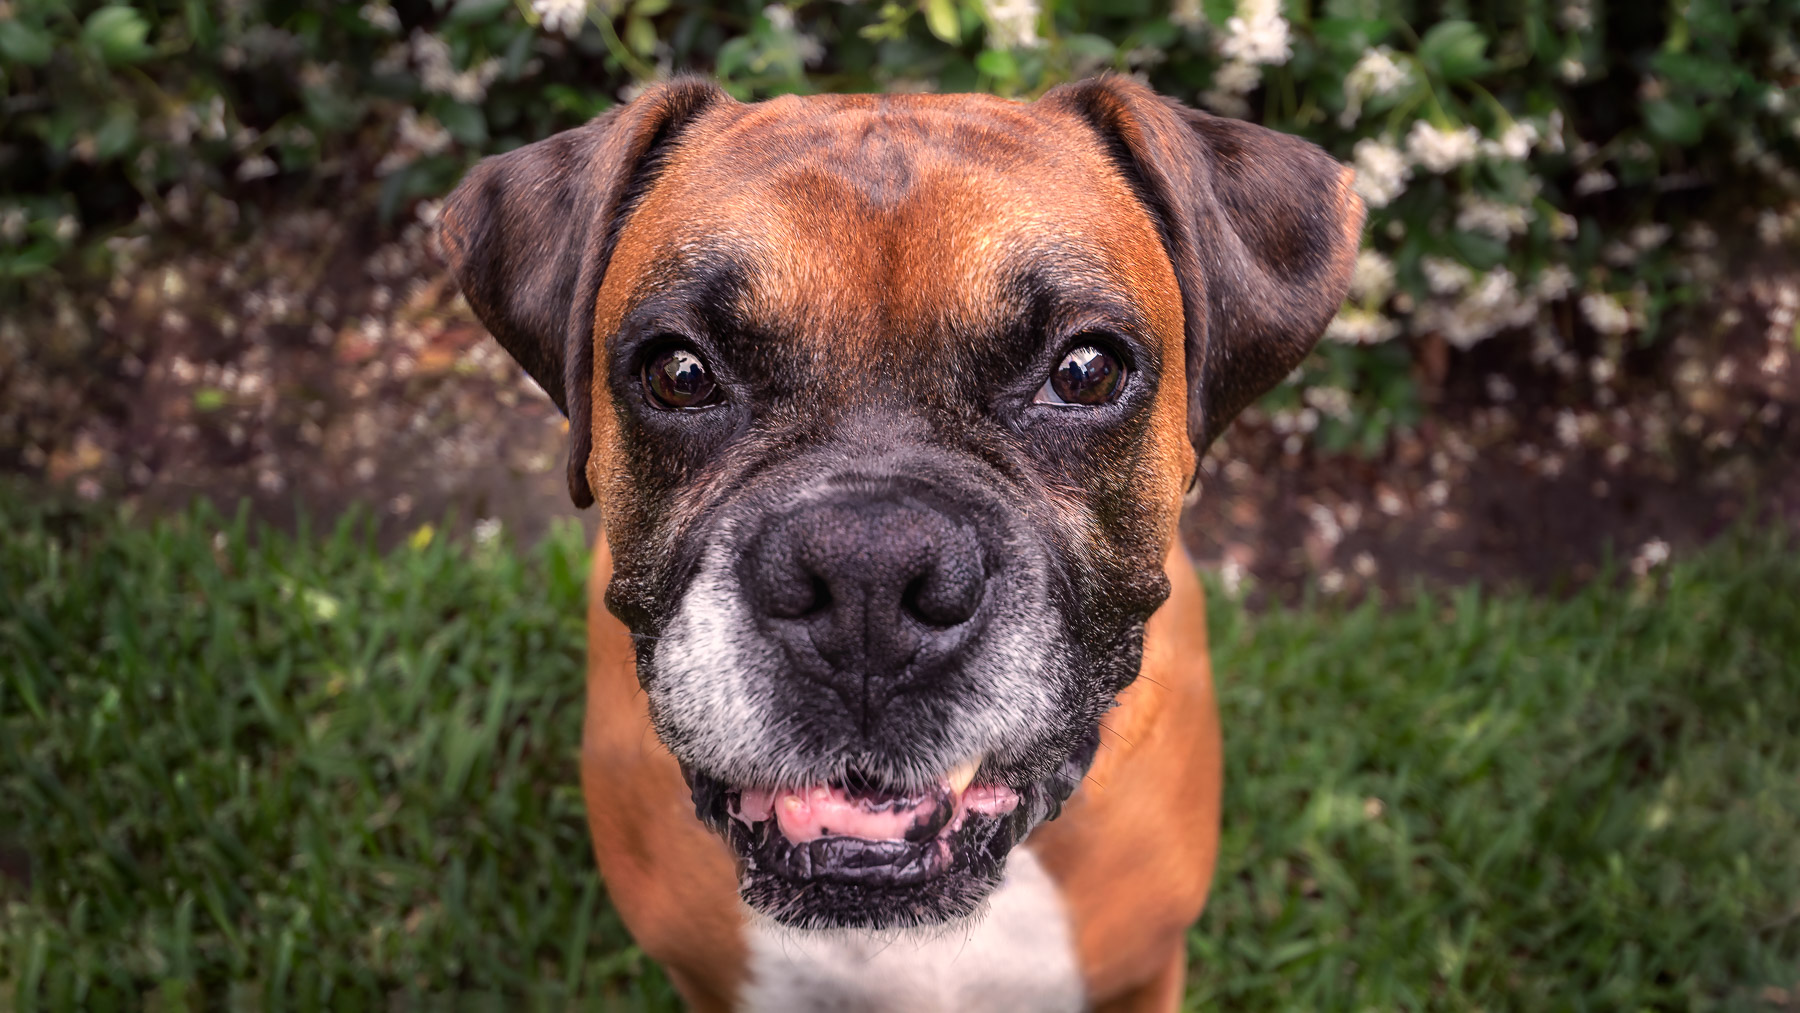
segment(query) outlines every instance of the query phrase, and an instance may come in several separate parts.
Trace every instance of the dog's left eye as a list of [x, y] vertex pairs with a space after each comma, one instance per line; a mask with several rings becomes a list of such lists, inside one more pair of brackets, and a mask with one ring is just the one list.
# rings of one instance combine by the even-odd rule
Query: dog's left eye
[[1084, 344], [1069, 350], [1034, 398], [1034, 403], [1076, 406], [1096, 406], [1115, 400], [1123, 387], [1126, 374], [1125, 366], [1114, 352], [1100, 344]]
[[693, 350], [680, 346], [668, 346], [652, 354], [645, 362], [642, 375], [645, 389], [652, 402], [660, 407], [674, 410], [695, 409], [709, 406], [722, 400], [719, 388], [703, 360]]

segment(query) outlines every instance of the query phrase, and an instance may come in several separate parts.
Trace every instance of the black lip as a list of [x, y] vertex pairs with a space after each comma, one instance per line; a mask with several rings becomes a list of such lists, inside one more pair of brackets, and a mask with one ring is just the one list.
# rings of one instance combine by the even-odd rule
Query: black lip
[[1097, 726], [1081, 739], [1050, 776], [1014, 788], [1020, 794], [1020, 806], [1004, 816], [966, 814], [962, 824], [948, 835], [909, 835], [920, 839], [873, 841], [843, 836], [829, 836], [797, 844], [781, 833], [772, 817], [749, 826], [729, 814], [739, 791], [726, 782], [683, 765], [699, 820], [726, 839], [738, 862], [741, 898], [755, 910], [794, 928], [894, 928], [935, 925], [976, 914], [1003, 876], [1006, 857], [1037, 825], [1055, 818], [1091, 763], [1098, 741]]

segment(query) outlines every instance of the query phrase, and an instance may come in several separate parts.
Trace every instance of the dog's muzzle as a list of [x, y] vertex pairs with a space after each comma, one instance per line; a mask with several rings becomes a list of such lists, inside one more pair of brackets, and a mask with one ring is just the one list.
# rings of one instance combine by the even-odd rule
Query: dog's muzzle
[[[658, 642], [670, 678], [681, 675], [684, 697], [669, 690], [670, 743], [681, 758], [699, 818], [730, 842], [740, 863], [742, 894], [751, 905], [790, 925], [885, 927], [938, 923], [974, 913], [1002, 876], [1006, 854], [1036, 826], [1056, 815], [1090, 764], [1097, 739], [1095, 719], [1056, 705], [1067, 684], [1057, 622], [1043, 600], [1042, 568], [1006, 548], [994, 507], [959, 501], [932, 484], [887, 480], [826, 482], [809, 496], [738, 516], [696, 586], [713, 606], [689, 611], [718, 621], [673, 623], [679, 646]], [[692, 700], [744, 718], [729, 730], [674, 703]], [[721, 645], [708, 672], [686, 645], [700, 640]], [[725, 697], [754, 701], [735, 709]]]

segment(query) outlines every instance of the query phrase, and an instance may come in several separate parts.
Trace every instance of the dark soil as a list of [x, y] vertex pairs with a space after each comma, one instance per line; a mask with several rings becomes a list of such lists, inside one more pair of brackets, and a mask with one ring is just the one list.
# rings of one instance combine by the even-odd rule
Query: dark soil
[[[106, 290], [87, 299], [54, 287], [0, 318], [0, 466], [85, 498], [119, 500], [154, 514], [202, 496], [290, 527], [303, 515], [317, 528], [357, 504], [372, 510], [388, 543], [450, 513], [459, 527], [500, 525], [529, 541], [558, 519], [575, 518], [593, 532], [598, 519], [572, 510], [563, 479], [566, 427], [558, 412], [477, 324], [445, 278], [431, 246], [430, 207], [395, 240], [377, 243], [324, 210], [280, 215], [233, 249], [133, 250]], [[1647, 349], [1610, 348], [1563, 317], [1536, 335], [1502, 336], [1459, 354], [1428, 338], [1414, 346], [1427, 415], [1376, 458], [1324, 452], [1253, 409], [1209, 454], [1199, 499], [1185, 520], [1188, 547], [1231, 586], [1282, 598], [1477, 581], [1552, 590], [1594, 578], [1608, 563], [1643, 572], [1751, 517], [1800, 530], [1800, 349], [1795, 348], [1800, 268], [1767, 247], [1740, 255], [1747, 268], [1719, 274], [1711, 301]]]

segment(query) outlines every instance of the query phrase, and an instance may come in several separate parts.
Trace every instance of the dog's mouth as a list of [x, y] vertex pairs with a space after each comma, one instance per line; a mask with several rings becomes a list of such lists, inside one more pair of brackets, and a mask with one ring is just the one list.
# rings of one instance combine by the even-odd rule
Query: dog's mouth
[[738, 786], [686, 769], [698, 817], [726, 838], [739, 861], [741, 896], [752, 908], [797, 928], [890, 928], [937, 924], [974, 914], [1003, 877], [1006, 855], [1037, 825], [1056, 816], [1092, 761], [1094, 743], [1084, 740], [1051, 775], [1021, 783], [972, 759], [922, 788], [895, 788], [854, 773], [835, 781], [777, 786]]

